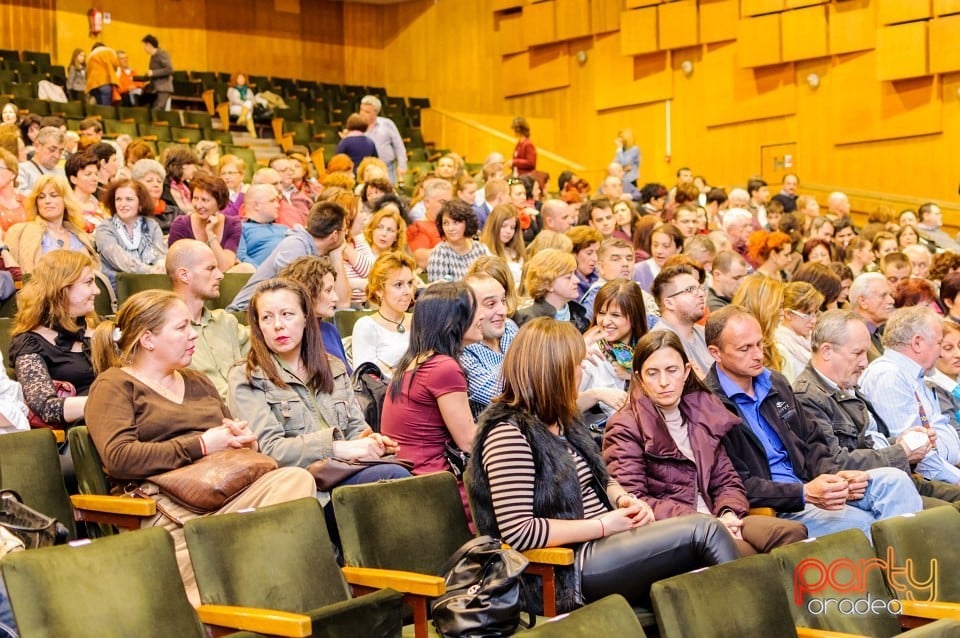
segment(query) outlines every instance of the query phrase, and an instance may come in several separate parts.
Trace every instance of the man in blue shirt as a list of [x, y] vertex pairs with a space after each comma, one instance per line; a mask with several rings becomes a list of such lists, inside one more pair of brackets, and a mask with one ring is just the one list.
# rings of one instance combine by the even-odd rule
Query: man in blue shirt
[[276, 222], [279, 206], [279, 194], [276, 188], [268, 184], [255, 184], [250, 187], [245, 195], [245, 207], [247, 218], [243, 221], [241, 238], [237, 254], [239, 260], [259, 267], [285, 235], [289, 228]]
[[861, 529], [868, 537], [873, 521], [922, 510], [921, 499], [907, 474], [896, 468], [877, 468], [866, 471], [841, 469], [835, 460], [820, 430], [805, 422], [789, 384], [783, 376], [763, 366], [763, 337], [759, 322], [742, 307], [729, 305], [712, 314], [708, 320], [705, 334], [709, 351], [715, 362], [705, 380], [707, 387], [717, 395], [729, 410], [744, 420], [724, 438], [724, 446], [743, 481], [751, 507], [773, 507], [780, 517], [805, 523], [811, 537], [853, 528]]

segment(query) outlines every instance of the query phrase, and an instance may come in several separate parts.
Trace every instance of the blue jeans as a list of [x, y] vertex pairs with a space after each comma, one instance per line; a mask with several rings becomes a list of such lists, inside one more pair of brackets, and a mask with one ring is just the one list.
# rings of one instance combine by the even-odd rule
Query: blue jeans
[[113, 87], [112, 83], [92, 89], [89, 93], [95, 100], [98, 105], [112, 105]]
[[798, 521], [806, 525], [811, 538], [854, 528], [859, 529], [870, 539], [870, 527], [875, 521], [922, 510], [922, 501], [910, 476], [900, 470], [893, 468], [878, 468], [866, 471], [871, 477], [863, 498], [856, 501], [849, 501], [842, 510], [826, 510], [807, 504], [802, 511], [778, 514], [782, 518]]

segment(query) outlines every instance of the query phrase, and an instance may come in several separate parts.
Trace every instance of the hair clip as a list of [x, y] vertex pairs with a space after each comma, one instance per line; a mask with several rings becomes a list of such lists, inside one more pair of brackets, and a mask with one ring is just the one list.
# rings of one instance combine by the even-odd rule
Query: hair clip
[[115, 327], [112, 332], [112, 340], [116, 343], [117, 343], [121, 340], [122, 336], [122, 332], [119, 327]]

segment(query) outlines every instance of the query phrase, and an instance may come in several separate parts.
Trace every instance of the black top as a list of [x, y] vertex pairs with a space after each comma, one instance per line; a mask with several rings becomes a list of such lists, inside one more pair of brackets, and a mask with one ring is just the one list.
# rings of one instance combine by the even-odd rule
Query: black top
[[12, 340], [9, 353], [9, 360], [15, 365], [18, 357], [30, 354], [39, 355], [46, 367], [51, 379], [58, 381], [66, 381], [74, 385], [79, 395], [86, 395], [95, 375], [90, 357], [89, 339], [84, 338], [81, 352], [74, 352], [56, 345], [35, 332], [26, 332], [17, 335]]

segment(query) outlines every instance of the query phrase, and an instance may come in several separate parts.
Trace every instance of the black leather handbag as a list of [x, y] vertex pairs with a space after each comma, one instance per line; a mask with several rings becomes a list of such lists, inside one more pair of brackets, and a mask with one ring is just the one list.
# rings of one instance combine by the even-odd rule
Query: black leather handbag
[[[450, 558], [441, 571], [446, 583], [446, 592], [432, 603], [431, 609], [434, 626], [439, 634], [445, 638], [492, 638], [513, 635], [521, 624], [530, 628], [535, 622], [535, 616], [530, 613], [521, 576], [529, 561], [520, 552], [510, 549], [503, 549], [501, 541], [488, 536], [481, 536], [467, 542]], [[522, 623], [521, 613], [528, 612], [529, 623]]]

